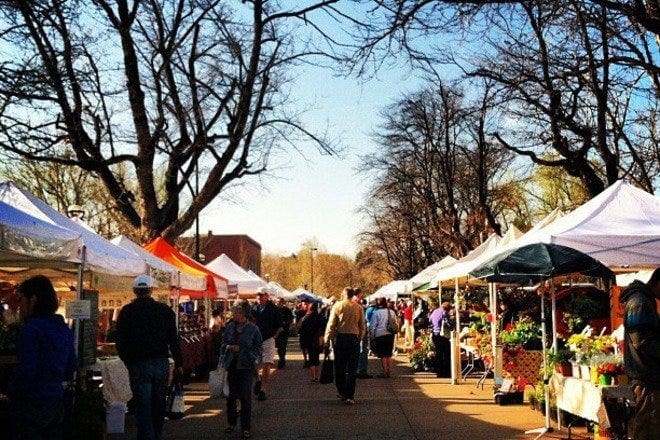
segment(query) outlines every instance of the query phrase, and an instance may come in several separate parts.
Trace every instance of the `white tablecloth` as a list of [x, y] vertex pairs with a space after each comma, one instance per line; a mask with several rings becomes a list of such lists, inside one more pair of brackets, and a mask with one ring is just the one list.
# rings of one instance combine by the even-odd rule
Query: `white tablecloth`
[[100, 359], [90, 368], [101, 372], [103, 384], [102, 388], [104, 396], [108, 402], [113, 403], [121, 402], [126, 403], [133, 397], [131, 392], [128, 371], [124, 363], [118, 358]]
[[559, 374], [553, 374], [549, 384], [551, 392], [555, 393], [558, 408], [585, 419], [598, 423], [598, 412], [604, 397], [609, 398], [632, 398], [632, 392], [630, 386], [605, 386], [597, 385], [585, 380], [578, 379], [571, 377], [565, 377]]

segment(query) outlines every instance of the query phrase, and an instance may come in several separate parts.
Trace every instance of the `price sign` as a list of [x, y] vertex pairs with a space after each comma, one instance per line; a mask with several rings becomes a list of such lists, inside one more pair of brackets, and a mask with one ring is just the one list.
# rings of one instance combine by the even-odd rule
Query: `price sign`
[[65, 307], [66, 311], [66, 317], [72, 319], [91, 319], [91, 300], [73, 300], [67, 302]]

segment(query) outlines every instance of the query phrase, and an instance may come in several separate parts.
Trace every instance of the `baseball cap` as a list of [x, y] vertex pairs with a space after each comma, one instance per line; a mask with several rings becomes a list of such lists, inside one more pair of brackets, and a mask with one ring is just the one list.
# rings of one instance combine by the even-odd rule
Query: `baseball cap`
[[266, 287], [262, 287], [257, 290], [257, 295], [259, 295], [268, 294], [269, 293], [267, 288]]
[[138, 275], [135, 279], [133, 285], [134, 288], [152, 288], [153, 286], [153, 279], [152, 277], [148, 275], [142, 274], [143, 275]]

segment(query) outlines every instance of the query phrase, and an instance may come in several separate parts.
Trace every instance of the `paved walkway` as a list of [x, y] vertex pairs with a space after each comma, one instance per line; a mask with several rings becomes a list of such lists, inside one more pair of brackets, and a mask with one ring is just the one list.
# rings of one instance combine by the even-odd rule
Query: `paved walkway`
[[[533, 435], [525, 435], [524, 431], [543, 426], [543, 415], [526, 405], [501, 406], [494, 404], [492, 394], [492, 380], [488, 380], [483, 390], [475, 386], [476, 380], [472, 379], [462, 385], [451, 385], [447, 379], [439, 379], [429, 373], [413, 373], [404, 354], [397, 356], [394, 377], [387, 379], [366, 379], [358, 381], [355, 406], [347, 406], [338, 400], [334, 386], [311, 383], [307, 371], [302, 368], [302, 359], [295, 340], [291, 339], [286, 369], [276, 371], [265, 401], [253, 401], [252, 437], [258, 439], [515, 439], [533, 439]], [[207, 383], [192, 383], [186, 387], [186, 417], [177, 421], [166, 421], [164, 439], [206, 439], [239, 438], [238, 434], [228, 436], [221, 431], [227, 425], [224, 411], [225, 399], [209, 399]], [[108, 436], [113, 440], [135, 438], [133, 419], [128, 416], [126, 434]], [[380, 368], [378, 359], [370, 359], [370, 373], [377, 373]], [[587, 438], [583, 428], [573, 429], [573, 438], [582, 439]], [[542, 438], [566, 438], [566, 431], [548, 434]]]

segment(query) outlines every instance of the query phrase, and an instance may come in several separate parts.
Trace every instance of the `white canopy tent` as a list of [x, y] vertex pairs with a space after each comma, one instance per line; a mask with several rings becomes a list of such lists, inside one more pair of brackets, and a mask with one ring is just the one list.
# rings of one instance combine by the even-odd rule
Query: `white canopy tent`
[[266, 287], [267, 283], [260, 278], [251, 275], [227, 256], [224, 253], [204, 266], [210, 270], [222, 276], [227, 279], [227, 283], [231, 285], [236, 285], [239, 294], [255, 294], [259, 288]]
[[203, 291], [206, 290], [206, 277], [198, 276], [180, 271], [180, 269], [150, 253], [124, 235], [120, 235], [111, 240], [112, 243], [128, 251], [145, 260], [152, 269], [170, 274], [170, 279], [168, 280], [169, 286], [178, 287], [191, 290]]
[[434, 280], [440, 270], [456, 262], [457, 260], [451, 256], [447, 255], [439, 261], [430, 265], [408, 280], [405, 291], [408, 292], [412, 292], [416, 288]]
[[293, 293], [286, 289], [278, 283], [273, 281], [268, 282], [266, 287], [268, 290], [270, 295], [277, 298], [282, 298], [288, 301], [296, 300], [296, 296]]
[[8, 271], [45, 264], [49, 267], [54, 267], [64, 265], [74, 267], [80, 263], [78, 252], [81, 246], [80, 234], [43, 221], [0, 201], [0, 266]]
[[375, 299], [383, 297], [389, 300], [396, 301], [397, 297], [401, 294], [405, 293], [406, 285], [408, 282], [408, 280], [394, 280], [378, 289], [377, 291], [367, 297], [366, 300], [370, 302]]
[[434, 281], [435, 285], [444, 286], [442, 285], [451, 286], [464, 280], [467, 281], [467, 276], [471, 268], [477, 266], [482, 260], [485, 261], [484, 256], [491, 256], [500, 243], [501, 238], [498, 234], [493, 233], [481, 244], [470, 252], [464, 257], [439, 271], [436, 275]]
[[144, 260], [125, 250], [111, 243], [107, 240], [63, 215], [35, 196], [11, 182], [0, 183], [0, 200], [42, 221], [68, 230], [80, 235], [81, 244], [85, 247], [84, 263], [86, 268], [97, 272], [121, 276], [136, 276], [147, 272], [147, 266]]
[[660, 199], [621, 180], [613, 184], [600, 194], [574, 210], [543, 228], [528, 234], [512, 245], [517, 247], [540, 242], [558, 244], [576, 249], [600, 261], [611, 268], [639, 268], [660, 267]]

